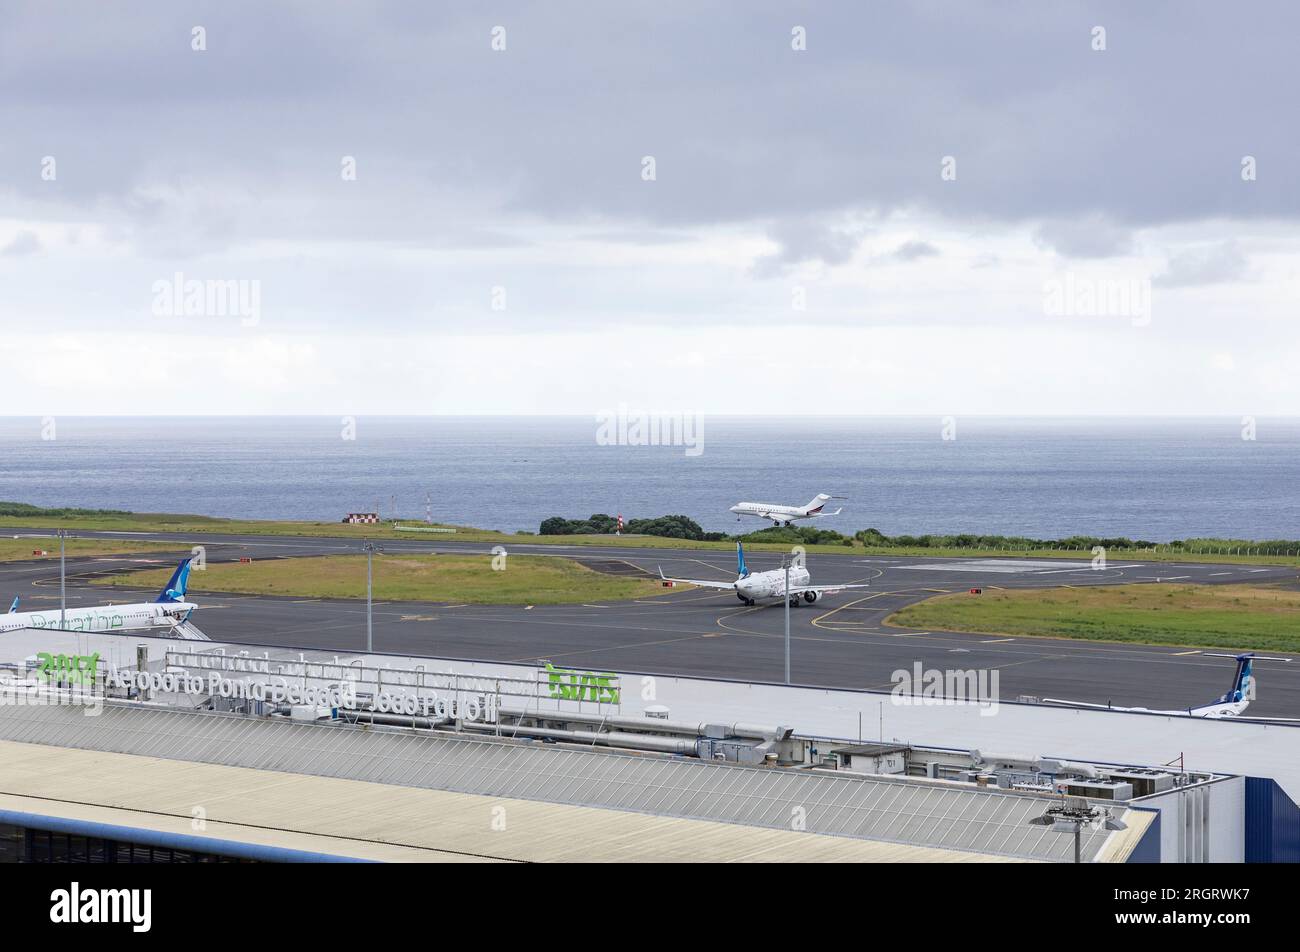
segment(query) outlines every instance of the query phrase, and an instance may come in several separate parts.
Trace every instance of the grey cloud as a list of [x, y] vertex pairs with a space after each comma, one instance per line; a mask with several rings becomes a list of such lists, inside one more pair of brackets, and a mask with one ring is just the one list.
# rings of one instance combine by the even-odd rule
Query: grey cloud
[[912, 240], [902, 243], [890, 256], [901, 261], [913, 261], [918, 259], [938, 256], [940, 252], [933, 244], [919, 240]]
[[1226, 241], [1216, 245], [1194, 249], [1177, 255], [1170, 259], [1164, 272], [1155, 277], [1154, 283], [1166, 287], [1185, 287], [1230, 282], [1242, 279], [1247, 273], [1248, 260], [1235, 241]]
[[[256, 200], [293, 192], [306, 213], [295, 220], [269, 219], [237, 204], [229, 222], [204, 238], [376, 235], [438, 221], [450, 233], [490, 216], [514, 220], [645, 222], [670, 227], [918, 209], [958, 218], [1065, 222], [1094, 213], [1118, 230], [1209, 216], [1300, 215], [1300, 184], [1292, 177], [1269, 178], [1270, 158], [1300, 151], [1300, 127], [1284, 121], [1300, 68], [1288, 45], [1300, 27], [1300, 10], [1281, 1], [1254, 5], [1249, 16], [1224, 17], [1210, 0], [1122, 5], [1013, 3], [1001, 8], [837, 3], [793, 8], [775, 0], [750, 4], [743, 19], [723, 0], [682, 6], [531, 2], [491, 13], [441, 4], [279, 6], [240, 2], [180, 7], [159, 2], [110, 7], [87, 0], [78, 4], [11, 3], [0, 45], [0, 112], [7, 138], [0, 182], [47, 205], [93, 203], [131, 219], [151, 213], [129, 199], [138, 188], [162, 182], [234, 181]], [[1044, 229], [1047, 240], [1071, 254], [1097, 255], [1117, 245], [1055, 225]], [[339, 215], [338, 159], [356, 153], [365, 198]], [[476, 196], [476, 213], [446, 217], [436, 201], [448, 192]], [[1259, 156], [1263, 178], [1253, 192], [1238, 179], [1239, 158]], [[58, 185], [38, 181], [35, 161], [49, 152], [61, 160]], [[1098, 54], [1087, 47], [1092, 22], [1107, 24], [1110, 49]], [[498, 21], [508, 28], [508, 50], [490, 52], [487, 30]], [[189, 29], [198, 20], [208, 29], [208, 51], [189, 50]], [[808, 51], [789, 49], [789, 28], [795, 20], [808, 28]], [[958, 157], [958, 181], [939, 180], [943, 155]], [[640, 158], [657, 157], [658, 180], [640, 181]]]
[[1106, 258], [1125, 254], [1131, 250], [1133, 240], [1131, 231], [1099, 216], [1094, 215], [1074, 220], [1056, 220], [1043, 223], [1037, 230], [1035, 236], [1039, 245], [1050, 248], [1062, 256], [1076, 258]]
[[[1210, 220], [1234, 223], [1300, 217], [1300, 181], [1282, 170], [1300, 148], [1300, 126], [1288, 121], [1300, 66], [1289, 46], [1300, 27], [1300, 8], [1278, 1], [1254, 5], [1249, 16], [1223, 16], [1210, 0], [1118, 4], [1012, 2], [991, 6], [752, 0], [739, 18], [733, 0], [667, 5], [519, 2], [491, 10], [452, 4], [314, 4], [39, 2], [7, 3], [0, 38], [0, 197], [7, 219], [64, 223], [110, 241], [119, 264], [69, 275], [53, 247], [22, 266], [44, 280], [32, 299], [83, 281], [66, 309], [88, 323], [105, 295], [123, 313], [136, 313], [152, 279], [174, 272], [262, 279], [269, 322], [291, 301], [301, 322], [347, 325], [367, 320], [525, 325], [544, 312], [559, 326], [614, 320], [750, 320], [771, 301], [770, 289], [744, 297], [713, 257], [659, 268], [638, 259], [638, 248], [657, 246], [662, 259], [709, 227], [766, 232], [779, 247], [743, 277], [774, 278], [803, 263], [847, 263], [871, 229], [909, 216], [987, 236], [1008, 225], [1026, 229], [1064, 256], [1120, 254], [1142, 228]], [[618, 242], [617, 264], [554, 260], [548, 238]], [[487, 311], [487, 288], [510, 287], [509, 312]], [[1107, 25], [1110, 50], [1093, 54], [1088, 31], [1096, 21]], [[506, 52], [489, 50], [489, 29], [499, 22], [509, 31]], [[1260, 181], [1239, 180], [1243, 154], [1259, 158]], [[58, 158], [58, 180], [41, 181], [38, 165], [45, 154]], [[790, 50], [790, 26], [807, 26], [808, 51]], [[188, 48], [193, 24], [208, 28], [208, 51]], [[340, 160], [356, 156], [358, 180], [341, 181]], [[957, 157], [957, 180], [939, 178], [944, 155]], [[641, 158], [656, 157], [657, 180], [641, 180]], [[920, 245], [895, 249], [900, 261], [924, 257]]]
[[755, 271], [761, 275], [775, 274], [787, 267], [807, 262], [819, 262], [829, 265], [841, 265], [850, 259], [862, 240], [857, 229], [808, 219], [788, 219], [775, 223], [769, 230], [769, 237], [781, 246], [775, 254], [762, 257], [755, 264]]
[[9, 256], [22, 256], [36, 253], [41, 250], [42, 244], [39, 238], [33, 231], [23, 230], [17, 233], [12, 241], [0, 251], [0, 255]]

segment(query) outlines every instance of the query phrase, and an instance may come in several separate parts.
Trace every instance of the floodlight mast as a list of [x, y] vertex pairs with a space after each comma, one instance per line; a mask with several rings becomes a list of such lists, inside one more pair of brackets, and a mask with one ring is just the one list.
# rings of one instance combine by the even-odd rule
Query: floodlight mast
[[1108, 809], [1092, 806], [1082, 797], [1067, 797], [1060, 804], [1050, 807], [1041, 815], [1029, 821], [1030, 825], [1045, 826], [1056, 832], [1068, 832], [1074, 834], [1074, 863], [1081, 864], [1081, 836], [1084, 826], [1094, 829], [1121, 830], [1128, 828], [1124, 822], [1113, 818]]

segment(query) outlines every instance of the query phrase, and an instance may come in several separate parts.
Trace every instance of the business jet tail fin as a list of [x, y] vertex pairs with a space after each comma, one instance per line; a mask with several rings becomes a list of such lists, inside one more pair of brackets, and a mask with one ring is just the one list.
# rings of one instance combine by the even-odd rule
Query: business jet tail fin
[[803, 507], [804, 511], [806, 515], [813, 515], [819, 512], [832, 497], [826, 494], [818, 494]]

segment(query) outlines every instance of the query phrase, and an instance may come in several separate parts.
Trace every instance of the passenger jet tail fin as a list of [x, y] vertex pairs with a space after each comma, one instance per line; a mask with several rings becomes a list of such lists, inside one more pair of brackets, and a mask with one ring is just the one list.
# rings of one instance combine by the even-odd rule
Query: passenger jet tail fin
[[743, 549], [743, 545], [737, 541], [737, 573], [740, 578], [747, 577], [750, 573], [745, 560]]
[[154, 602], [158, 603], [179, 602], [184, 599], [191, 567], [191, 559], [187, 558], [181, 562], [158, 597]]
[[19, 605], [20, 597], [16, 596], [13, 600], [10, 607], [9, 612], [11, 614], [16, 613]]
[[1220, 698], [1218, 703], [1234, 703], [1252, 699], [1253, 693], [1253, 685], [1252, 664], [1254, 657], [1254, 652], [1236, 656], [1237, 665], [1231, 690]]

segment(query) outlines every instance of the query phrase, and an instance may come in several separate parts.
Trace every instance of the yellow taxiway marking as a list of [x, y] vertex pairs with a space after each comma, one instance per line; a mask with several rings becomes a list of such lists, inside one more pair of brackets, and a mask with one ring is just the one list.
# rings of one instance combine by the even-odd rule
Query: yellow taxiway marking
[[[626, 559], [620, 558], [613, 559], [600, 559], [599, 561], [619, 562], [641, 573], [647, 573], [647, 570], [640, 566]], [[593, 560], [597, 560], [597, 557], [593, 557]], [[605, 573], [609, 575], [613, 573]]]
[[851, 601], [842, 606], [827, 612], [814, 618], [811, 623], [813, 627], [821, 628], [826, 620], [839, 612], [853, 608], [862, 611], [887, 611], [890, 609], [878, 609], [873, 607], [863, 608], [854, 608], [864, 602], [884, 596], [899, 594], [906, 594], [918, 591], [938, 591], [947, 594], [946, 590], [922, 589], [910, 589], [906, 589], [877, 592]]
[[822, 622], [841, 611], [857, 605], [863, 602], [886, 595], [895, 594], [894, 592], [878, 592], [849, 602], [844, 605], [824, 613], [814, 618], [811, 623], [815, 627], [822, 628]]
[[1175, 653], [1171, 656], [1177, 657], [1200, 654], [1202, 652], [1199, 650], [1190, 650], [1187, 651]]
[[1001, 639], [997, 639], [982, 641], [979, 643], [984, 644], [990, 644], [1010, 642], [1017, 639], [1011, 638], [1003, 638]]

